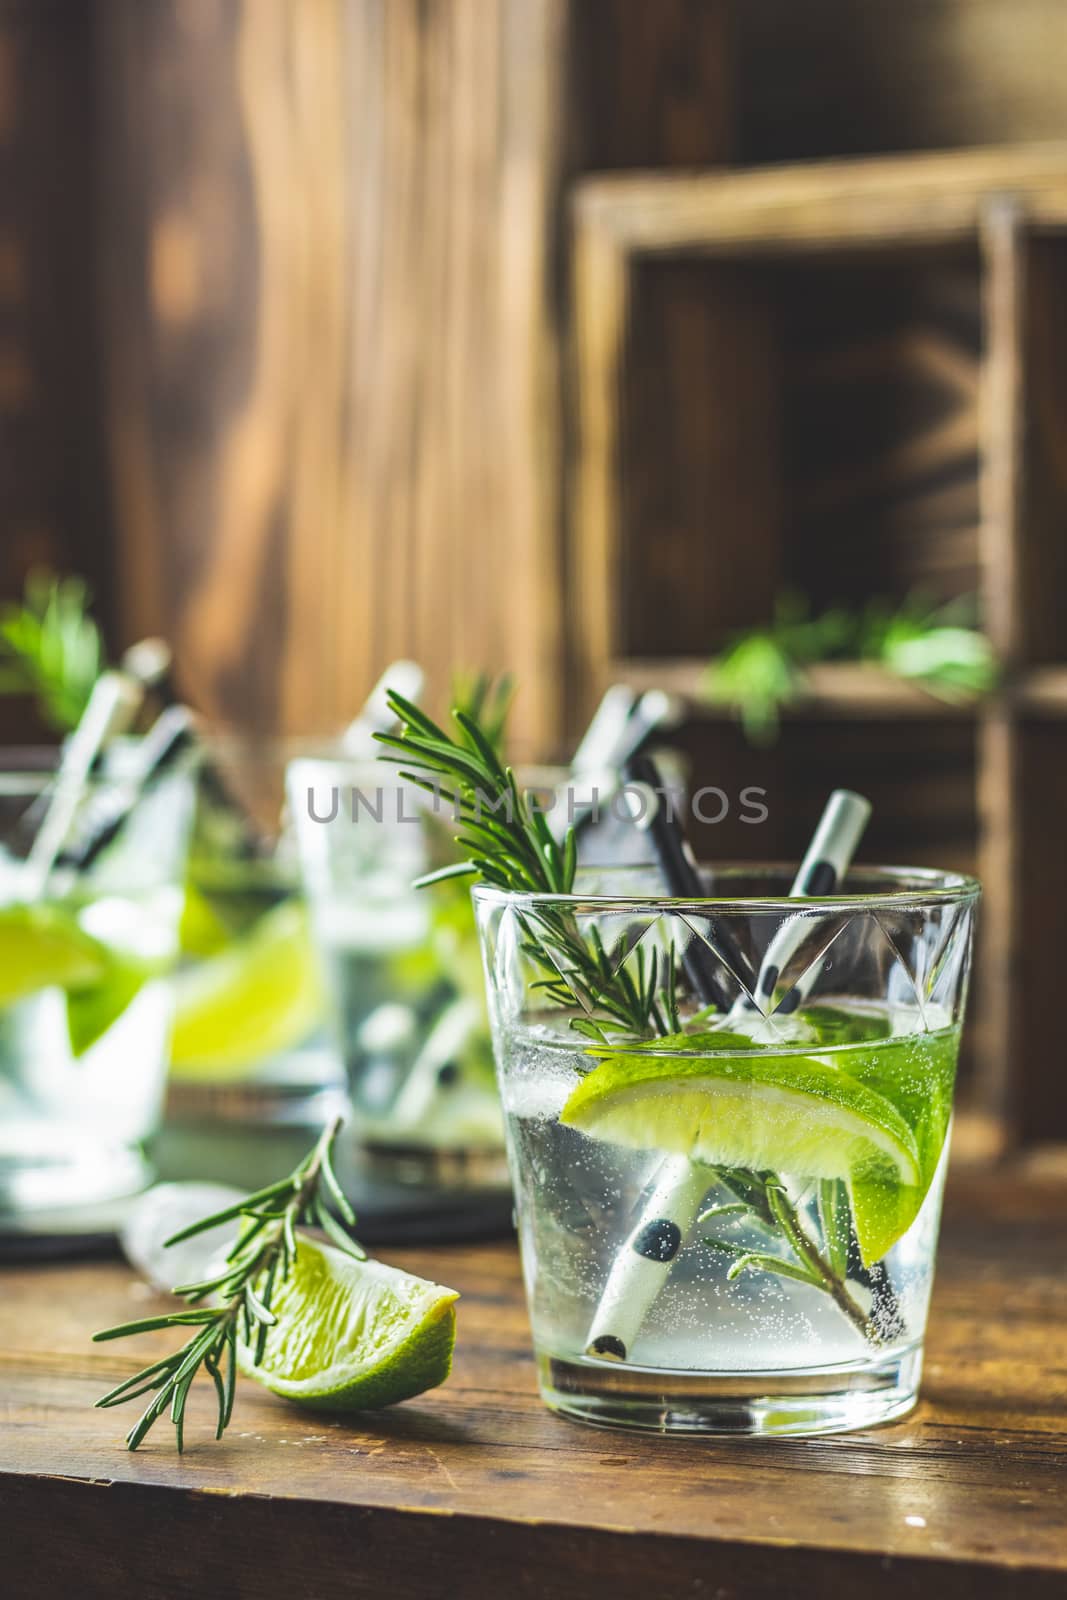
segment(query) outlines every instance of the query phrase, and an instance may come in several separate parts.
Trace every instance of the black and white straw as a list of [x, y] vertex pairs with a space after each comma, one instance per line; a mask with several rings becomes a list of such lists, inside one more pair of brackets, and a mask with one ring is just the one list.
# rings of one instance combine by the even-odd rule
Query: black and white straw
[[106, 671], [97, 678], [84, 713], [65, 746], [50, 793], [49, 803], [22, 870], [22, 891], [26, 899], [37, 900], [44, 894], [56, 860], [67, 840], [101, 752], [110, 740], [130, 727], [144, 695], [139, 684], [123, 671]]
[[605, 805], [610, 805], [622, 785], [625, 768], [657, 735], [678, 726], [685, 712], [681, 699], [662, 690], [650, 690], [638, 695], [624, 684], [614, 684], [605, 693], [575, 751], [565, 784], [556, 796], [556, 803], [546, 821], [560, 842], [571, 825], [579, 832], [600, 817]]
[[[707, 1168], [682, 1156], [671, 1156], [660, 1163], [637, 1224], [630, 1233], [610, 1271], [588, 1334], [586, 1354], [605, 1360], [626, 1361], [647, 1314], [663, 1286], [695, 1220], [712, 1180]], [[702, 882], [679, 823], [664, 804], [662, 778], [652, 758], [636, 754], [625, 768], [627, 792], [634, 794], [634, 823], [646, 833], [668, 892], [681, 900], [699, 900], [705, 896]], [[715, 954], [706, 942], [692, 933], [681, 956], [689, 981], [702, 1004], [723, 1007], [730, 1001]], [[750, 964], [720, 919], [706, 918], [706, 937], [740, 978], [754, 987], [755, 979]]]
[[[871, 814], [871, 803], [864, 797], [850, 790], [838, 789], [831, 794], [792, 885], [790, 899], [833, 896], [847, 872]], [[794, 1012], [804, 1001], [819, 976], [818, 962], [808, 969], [775, 1006], [774, 999], [782, 972], [803, 940], [811, 923], [802, 916], [795, 916], [782, 923], [765, 953], [753, 994], [742, 994], [730, 1012], [733, 1017], [754, 1011], [784, 1016]]]
[[[625, 1362], [695, 1220], [714, 1177], [708, 1168], [681, 1156], [670, 1156], [660, 1165], [637, 1222], [610, 1271], [589, 1331], [585, 1354], [601, 1359]], [[871, 811], [869, 802], [851, 791], [837, 790], [831, 795], [794, 881], [790, 897], [833, 894], [847, 870]], [[773, 997], [780, 972], [804, 936], [798, 918], [790, 918], [771, 942], [757, 978], [722, 926], [708, 931], [719, 949], [725, 940], [734, 973], [756, 997]], [[648, 829], [671, 894], [690, 897], [694, 880], [700, 895], [700, 880], [676, 828], [670, 829], [662, 817]], [[721, 991], [721, 982], [706, 965], [711, 953], [692, 939], [683, 957], [691, 984], [702, 1001], [707, 1002], [712, 987]], [[818, 976], [817, 966], [789, 992], [798, 994], [788, 1009], [795, 1010]], [[759, 1009], [746, 994], [731, 1007], [731, 1016]], [[641, 783], [656, 779], [655, 769], [636, 764], [631, 775]]]
[[140, 742], [133, 769], [124, 782], [106, 788], [84, 817], [79, 816], [57, 859], [57, 865], [84, 871], [94, 864], [116, 838], [152, 783], [176, 767], [183, 758], [191, 760], [198, 744], [194, 714], [187, 708], [177, 704], [163, 711]]
[[374, 759], [379, 751], [374, 737], [377, 733], [391, 731], [397, 724], [397, 715], [388, 702], [389, 691], [395, 691], [411, 702], [417, 703], [422, 695], [425, 680], [422, 668], [412, 660], [397, 660], [389, 666], [372, 688], [357, 717], [345, 728], [340, 740], [343, 756], [354, 759]]
[[702, 1206], [712, 1178], [709, 1170], [680, 1155], [663, 1160], [644, 1204], [640, 1220], [628, 1236], [608, 1275], [587, 1339], [586, 1355], [625, 1363], [648, 1312], [662, 1288]]

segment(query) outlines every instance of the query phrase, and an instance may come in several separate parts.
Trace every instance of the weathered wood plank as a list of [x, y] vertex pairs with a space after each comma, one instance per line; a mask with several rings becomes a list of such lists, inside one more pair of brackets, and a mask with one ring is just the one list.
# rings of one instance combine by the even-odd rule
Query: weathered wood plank
[[[967, 707], [954, 706], [917, 685], [895, 676], [873, 663], [835, 661], [818, 663], [807, 669], [805, 691], [795, 706], [784, 708], [784, 717], [801, 719], [834, 718], [850, 719], [863, 718], [958, 720], [970, 713]], [[613, 663], [608, 676], [630, 684], [637, 691], [659, 687], [691, 699], [695, 716], [719, 719], [733, 715], [729, 707], [706, 699], [709, 661], [701, 658], [660, 656], [647, 658], [621, 658]], [[1067, 679], [1035, 678], [1032, 694], [1062, 695], [1062, 703], [1067, 709]]]
[[[210, 7], [119, 0], [100, 11], [99, 82], [107, 87], [102, 148], [112, 439], [129, 633], [157, 626], [173, 637], [189, 694], [218, 718], [269, 730], [320, 731], [346, 720], [390, 657], [416, 654], [442, 701], [454, 667], [514, 668], [522, 686], [515, 716], [516, 747], [527, 755], [557, 742], [563, 714], [561, 357], [566, 175], [592, 161], [709, 161], [718, 155], [728, 120], [723, 3], [671, 0], [662, 9], [604, 0], [591, 12], [569, 0], [389, 0], [222, 0]], [[595, 48], [598, 18], [611, 48]]]
[[580, 185], [576, 202], [584, 225], [606, 231], [630, 251], [643, 254], [746, 255], [850, 245], [867, 250], [895, 244], [948, 242], [975, 236], [987, 197], [1000, 192], [1019, 195], [1032, 222], [1058, 228], [1067, 227], [1067, 142], [853, 160], [812, 162], [721, 174], [638, 174], [586, 178]]
[[1011, 966], [1001, 976], [1015, 1002], [1012, 1012], [1010, 1107], [1021, 1137], [1029, 1142], [1062, 1139], [1067, 1131], [1067, 1078], [1053, 1067], [1049, 1047], [1057, 1026], [1065, 930], [1067, 867], [1060, 845], [1067, 802], [1067, 730], [1059, 716], [1048, 720], [1043, 716], [1023, 719], [1015, 730], [1015, 796], [1018, 807], [1015, 865], [1018, 875], [1015, 888], [1018, 922]]
[[207, 1397], [197, 1396], [182, 1460], [161, 1430], [133, 1457], [121, 1449], [122, 1418], [90, 1409], [90, 1400], [166, 1337], [94, 1348], [87, 1333], [152, 1303], [124, 1269], [106, 1264], [7, 1271], [0, 1309], [0, 1360], [6, 1424], [0, 1444], [0, 1487], [7, 1513], [8, 1580], [48, 1597], [81, 1569], [80, 1594], [184, 1595], [194, 1589], [271, 1597], [298, 1582], [314, 1594], [495, 1595], [517, 1584], [519, 1593], [555, 1595], [681, 1593], [710, 1580], [737, 1594], [849, 1594], [1053, 1595], [1067, 1570], [1062, 1512], [1067, 1483], [1067, 1293], [1060, 1266], [1067, 1243], [1067, 1195], [1061, 1186], [983, 1175], [952, 1180], [931, 1325], [924, 1399], [912, 1419], [864, 1434], [778, 1444], [657, 1439], [583, 1429], [549, 1415], [536, 1397], [517, 1259], [510, 1245], [403, 1252], [399, 1262], [461, 1289], [456, 1368], [446, 1387], [392, 1411], [343, 1421], [301, 1414], [242, 1381], [233, 1429], [220, 1446], [209, 1442]]
[[[554, 375], [545, 277], [557, 178], [560, 0], [541, 0], [524, 14], [509, 0], [441, 5], [325, 0], [307, 7], [227, 1], [210, 9], [118, 3], [102, 19], [101, 77], [113, 102], [102, 162], [109, 199], [111, 424], [123, 550], [130, 566], [124, 613], [129, 631], [160, 625], [173, 636], [190, 694], [218, 717], [268, 729], [325, 729], [349, 716], [389, 657], [417, 653], [442, 691], [453, 665], [518, 666], [524, 679], [519, 735], [544, 739], [555, 717], [556, 484], [549, 398]], [[512, 584], [523, 604], [503, 604]]]
[[1018, 269], [1024, 314], [1017, 375], [1022, 434], [1020, 441], [1020, 527], [1016, 582], [1019, 619], [1017, 653], [1024, 664], [1067, 661], [1067, 620], [1063, 603], [1067, 582], [1067, 392], [1063, 380], [1067, 351], [1067, 327], [1062, 313], [1067, 275], [1067, 238], [1024, 235]]
[[781, 339], [784, 526], [782, 580], [806, 595], [814, 609], [843, 602], [861, 608], [875, 596], [901, 598], [917, 590], [933, 601], [972, 594], [978, 589], [979, 468], [981, 449], [979, 414], [982, 344], [980, 276], [973, 250], [945, 257], [936, 251], [891, 253], [877, 259], [783, 266], [775, 274], [775, 316]]

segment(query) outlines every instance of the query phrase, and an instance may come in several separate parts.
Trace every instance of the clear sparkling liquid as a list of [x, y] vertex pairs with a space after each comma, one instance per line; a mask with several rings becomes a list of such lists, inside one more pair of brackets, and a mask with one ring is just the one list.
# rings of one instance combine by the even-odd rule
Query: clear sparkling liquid
[[[595, 1139], [559, 1122], [559, 1112], [591, 1063], [573, 1044], [547, 1033], [540, 1039], [528, 1031], [501, 1041], [501, 1067], [511, 1167], [516, 1186], [523, 1257], [535, 1346], [544, 1359], [603, 1368], [586, 1354], [589, 1333], [609, 1276], [642, 1212], [650, 1187], [665, 1158], [664, 1151], [626, 1148]], [[921, 1341], [930, 1291], [945, 1162], [944, 1154], [917, 1219], [889, 1252], [884, 1264], [898, 1302], [902, 1326], [898, 1336], [874, 1347], [825, 1292], [767, 1271], [747, 1269], [731, 1280], [727, 1275], [733, 1258], [706, 1245], [704, 1236], [714, 1234], [742, 1247], [794, 1259], [783, 1239], [744, 1219], [693, 1225], [629, 1345], [627, 1366], [675, 1374], [799, 1373], [815, 1369], [876, 1367]], [[781, 1172], [799, 1217], [814, 1241], [821, 1242], [816, 1182]], [[701, 1209], [737, 1199], [709, 1171], [708, 1190]], [[835, 1051], [797, 1043], [794, 1050], [831, 1062]], [[849, 1289], [864, 1309], [872, 1304], [869, 1289], [850, 1280]]]
[[147, 964], [145, 978], [108, 1027], [79, 1055], [72, 1050], [65, 990], [47, 986], [0, 1010], [0, 1213], [22, 1214], [52, 1207], [77, 1207], [140, 1187], [147, 1174], [137, 1148], [157, 1127], [162, 1103], [172, 1002], [166, 969], [173, 957], [179, 901], [178, 891], [168, 888], [140, 898], [107, 895], [85, 906], [78, 915], [82, 927], [118, 955], [127, 955]]
[[[318, 914], [318, 932], [358, 1135], [368, 1146], [447, 1151], [502, 1149], [503, 1128], [484, 1004], [480, 963], [473, 923], [465, 933], [469, 951], [455, 949], [465, 930], [450, 938], [447, 960], [440, 957], [424, 904], [408, 896], [374, 907], [334, 906]], [[473, 979], [465, 969], [473, 963]]]

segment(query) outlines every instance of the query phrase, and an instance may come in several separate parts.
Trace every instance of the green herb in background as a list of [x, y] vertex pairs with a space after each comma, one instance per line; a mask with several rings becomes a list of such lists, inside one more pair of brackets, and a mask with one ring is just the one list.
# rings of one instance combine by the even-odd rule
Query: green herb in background
[[33, 696], [44, 718], [57, 732], [68, 732], [78, 724], [106, 658], [100, 631], [89, 610], [90, 592], [82, 580], [74, 577], [59, 578], [41, 569], [28, 575], [22, 601], [0, 607], [0, 694]]
[[987, 637], [977, 627], [978, 605], [975, 596], [967, 596], [935, 608], [916, 595], [895, 611], [883, 603], [874, 602], [864, 614], [860, 653], [863, 657], [880, 661], [885, 668], [901, 677], [918, 682], [932, 694], [949, 702], [963, 702], [987, 694], [995, 687], [998, 675], [996, 658]]
[[846, 655], [854, 631], [854, 620], [843, 608], [832, 608], [812, 619], [805, 598], [789, 590], [777, 599], [774, 620], [767, 627], [749, 630], [737, 636], [727, 651], [709, 667], [706, 688], [712, 700], [736, 706], [746, 735], [755, 743], [768, 743], [775, 737], [781, 708], [802, 697], [805, 687], [805, 668], [813, 663]]
[[771, 624], [739, 634], [707, 671], [706, 692], [714, 702], [735, 707], [747, 737], [754, 743], [769, 743], [775, 738], [782, 708], [802, 698], [808, 687], [807, 668], [819, 662], [849, 659], [874, 663], [951, 703], [962, 703], [990, 692], [997, 682], [997, 664], [989, 641], [976, 625], [977, 607], [974, 596], [939, 605], [917, 594], [900, 606], [878, 599], [856, 612], [837, 606], [811, 617], [805, 598], [789, 591], [779, 598]]

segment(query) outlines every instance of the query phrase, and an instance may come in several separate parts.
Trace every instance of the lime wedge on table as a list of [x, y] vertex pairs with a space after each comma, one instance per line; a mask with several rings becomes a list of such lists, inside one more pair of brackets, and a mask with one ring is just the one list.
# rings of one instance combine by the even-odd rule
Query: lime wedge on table
[[171, 1048], [171, 1071], [178, 1077], [239, 1077], [256, 1068], [264, 1059], [299, 1045], [318, 1024], [323, 1000], [305, 908], [293, 901], [283, 903], [261, 918], [250, 934], [180, 975], [176, 981], [175, 1017]]
[[[912, 1224], [931, 1182], [947, 1129], [956, 1046], [955, 1036], [932, 1035], [835, 1052], [824, 1057], [756, 1053], [737, 1055], [651, 1053], [651, 1047], [610, 1053], [571, 1093], [560, 1120], [592, 1137], [628, 1147], [682, 1154], [709, 1165], [778, 1172], [811, 1179], [844, 1178], [849, 1184], [860, 1251], [867, 1263], [879, 1259]], [[723, 1034], [678, 1036], [654, 1042], [659, 1052], [722, 1050]]]
[[450, 1371], [455, 1335], [455, 1291], [371, 1260], [358, 1261], [336, 1249], [299, 1235], [297, 1255], [290, 1275], [276, 1288], [271, 1307], [279, 1321], [269, 1330], [263, 1362], [255, 1367], [249, 1346], [239, 1346], [239, 1367], [281, 1397], [320, 1409], [342, 1411], [379, 1408], [401, 1401], [442, 1383]]
[[99, 981], [108, 970], [109, 956], [105, 947], [82, 930], [69, 912], [56, 905], [11, 905], [0, 910], [0, 1006], [7, 1006], [48, 987], [58, 986], [68, 990], [87, 987]]

